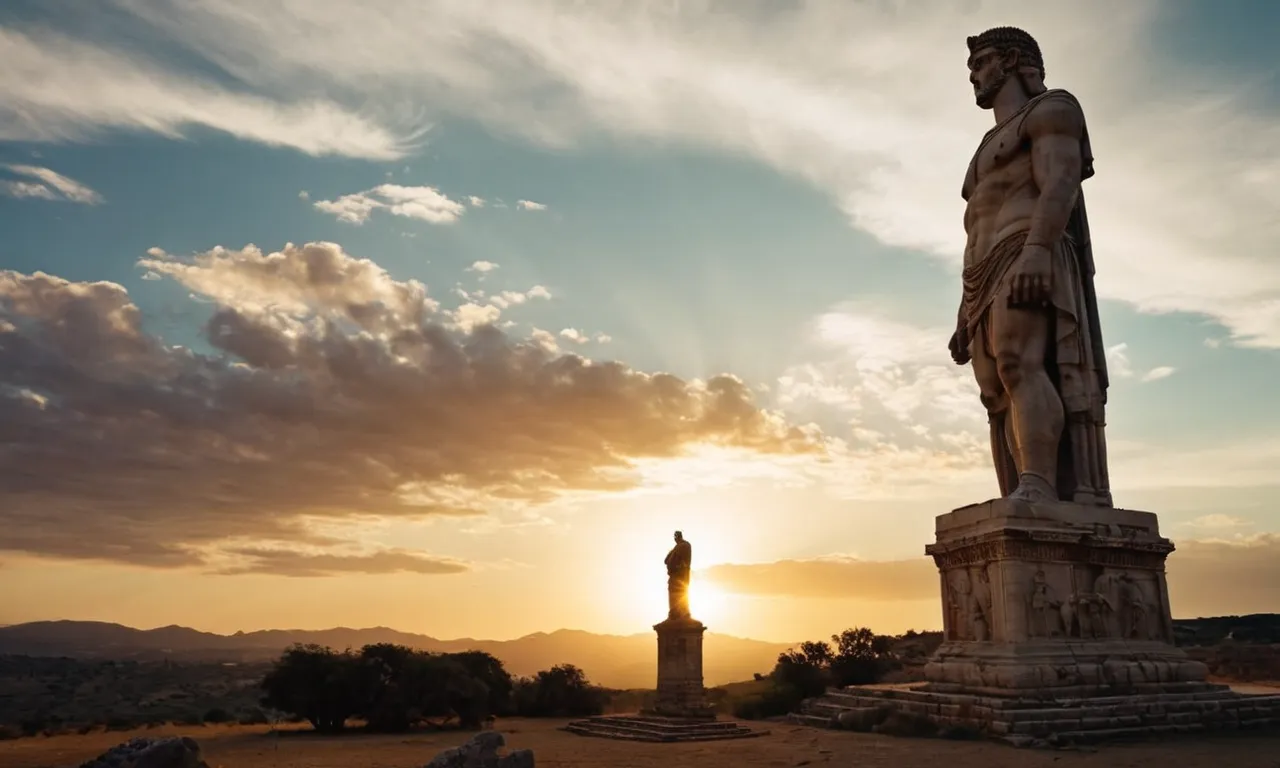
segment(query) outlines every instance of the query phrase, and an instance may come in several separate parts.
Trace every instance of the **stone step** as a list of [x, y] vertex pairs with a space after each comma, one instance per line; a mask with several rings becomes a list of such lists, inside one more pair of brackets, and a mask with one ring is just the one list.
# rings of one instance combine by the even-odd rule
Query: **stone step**
[[638, 729], [622, 729], [596, 725], [569, 725], [564, 729], [577, 735], [625, 740], [652, 742], [679, 742], [724, 740], [755, 737], [764, 735], [768, 732], [742, 728], [727, 732], [723, 731], [700, 733], [677, 733], [661, 731], [649, 731]]
[[657, 721], [621, 716], [596, 716], [578, 722], [584, 724], [592, 724], [620, 728], [635, 728], [643, 730], [657, 730], [681, 733], [708, 733], [722, 731], [734, 731], [744, 727], [737, 723], [729, 721], [713, 721], [693, 723], [674, 723], [666, 721]]
[[1008, 743], [1029, 744], [1062, 739], [1075, 739], [1104, 740], [1134, 736], [1149, 737], [1164, 734], [1280, 725], [1280, 695], [1244, 695], [1229, 691], [1176, 692], [1159, 696], [1125, 697], [1100, 697], [1096, 699], [1056, 702], [1048, 706], [1045, 700], [1008, 699], [1002, 707], [985, 706], [984, 697], [917, 692], [909, 690], [846, 689], [830, 691], [821, 697], [806, 700], [789, 719], [796, 724], [826, 728], [853, 727], [878, 721], [885, 709], [925, 717], [940, 726], [959, 725], [977, 728]]
[[571, 722], [563, 729], [579, 735], [638, 741], [661, 742], [705, 741], [745, 738], [764, 735], [768, 731], [759, 731], [731, 721], [703, 721], [685, 722], [654, 718], [619, 716], [599, 716]]

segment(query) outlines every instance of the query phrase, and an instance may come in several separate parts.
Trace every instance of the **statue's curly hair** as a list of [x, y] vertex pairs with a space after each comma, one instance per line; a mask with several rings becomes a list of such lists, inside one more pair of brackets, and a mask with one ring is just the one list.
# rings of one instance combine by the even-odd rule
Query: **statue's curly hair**
[[1020, 60], [1023, 66], [1036, 67], [1042, 80], [1045, 74], [1042, 52], [1036, 40], [1027, 32], [1019, 28], [1007, 26], [1002, 26], [989, 29], [977, 35], [967, 37], [967, 44], [971, 55], [981, 49], [990, 47], [1002, 52], [1016, 50], [1020, 55]]

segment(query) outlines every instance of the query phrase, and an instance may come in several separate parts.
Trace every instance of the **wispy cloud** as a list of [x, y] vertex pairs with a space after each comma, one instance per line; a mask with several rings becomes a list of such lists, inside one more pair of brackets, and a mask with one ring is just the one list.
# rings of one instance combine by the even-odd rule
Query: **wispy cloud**
[[91, 188], [75, 180], [44, 167], [18, 164], [0, 164], [0, 168], [25, 180], [10, 180], [0, 181], [0, 189], [10, 196], [36, 198], [56, 201], [60, 200], [89, 205], [96, 205], [103, 202], [102, 196]]
[[[1109, 372], [1113, 380], [1132, 378], [1137, 375], [1129, 355], [1129, 345], [1123, 342], [1107, 347], [1105, 351]], [[1173, 366], [1161, 365], [1149, 369], [1139, 377], [1142, 382], [1151, 382], [1166, 378], [1175, 373], [1177, 369]]]
[[36, 27], [28, 29], [0, 28], [0, 60], [5, 62], [6, 76], [0, 79], [0, 141], [90, 141], [108, 130], [148, 131], [178, 139], [189, 128], [205, 127], [266, 145], [288, 147], [314, 155], [346, 155], [376, 159], [391, 159], [405, 155], [421, 136], [421, 125], [398, 130], [387, 127], [393, 121], [368, 117], [324, 99], [296, 101], [250, 91], [238, 91], [165, 62]]
[[[1059, 6], [998, 0], [960, 6], [944, 4], [810, 3], [779, 8], [739, 3], [731, 14], [713, 3], [652, 4], [551, 2], [534, 4], [437, 2], [409, 7], [393, 2], [367, 2], [357, 15], [335, 0], [272, 7], [252, 0], [126, 5], [261, 92], [282, 92], [312, 82], [380, 104], [415, 101], [548, 144], [568, 146], [597, 130], [751, 156], [828, 191], [848, 213], [852, 224], [891, 244], [926, 250], [953, 263], [962, 251], [958, 183], [970, 153], [991, 118], [974, 107], [963, 69], [964, 36], [997, 24], [1017, 23], [1038, 36], [1048, 59], [1051, 85], [1067, 87], [1081, 96], [1091, 123], [1098, 174], [1087, 186], [1102, 297], [1126, 301], [1145, 311], [1201, 313], [1227, 326], [1236, 344], [1280, 347], [1280, 266], [1263, 256], [1280, 236], [1276, 179], [1280, 121], [1248, 91], [1244, 79], [1219, 72], [1195, 72], [1157, 47], [1154, 33], [1167, 6], [1150, 0], [1117, 4], [1096, 0]], [[280, 36], [278, 30], [301, 27], [307, 36]]]
[[[754, 564], [722, 564], [705, 569], [701, 574], [720, 588], [738, 594], [765, 597], [818, 598], [858, 598], [885, 601], [938, 600], [938, 570], [927, 557], [893, 561], [866, 561], [844, 555], [804, 560], [791, 560]], [[1169, 557], [1168, 568], [1171, 604], [1175, 618], [1271, 611], [1280, 597], [1280, 534], [1262, 534], [1231, 539], [1178, 541], [1178, 550]]]
[[522, 199], [517, 201], [517, 207], [520, 209], [530, 211], [543, 211], [547, 209], [547, 205], [538, 202]]
[[473, 569], [466, 561], [452, 558], [438, 557], [400, 549], [388, 549], [360, 552], [313, 550], [279, 547], [241, 546], [227, 548], [219, 553], [219, 560], [230, 561], [215, 572], [223, 575], [266, 574], [293, 577], [322, 577], [349, 574], [372, 574], [411, 573], [423, 575], [445, 575], [463, 573]]

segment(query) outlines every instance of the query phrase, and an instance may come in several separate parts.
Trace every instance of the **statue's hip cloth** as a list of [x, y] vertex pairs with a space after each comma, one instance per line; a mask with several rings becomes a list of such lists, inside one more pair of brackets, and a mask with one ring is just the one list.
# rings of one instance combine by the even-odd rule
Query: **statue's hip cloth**
[[[1097, 363], [1090, 340], [1092, 329], [1088, 327], [1089, 317], [1081, 282], [1080, 261], [1075, 242], [1069, 233], [1064, 233], [1051, 250], [1052, 285], [1050, 295], [1051, 316], [1049, 341], [1046, 352], [1046, 364], [1069, 418], [1073, 414], [1101, 422], [1103, 399], [1096, 375]], [[991, 311], [995, 301], [1008, 301], [1014, 268], [1026, 243], [1028, 232], [1022, 231], [1010, 235], [996, 243], [983, 259], [966, 267], [963, 272], [963, 294], [961, 318], [971, 344], [980, 341], [989, 356], [995, 356], [997, 349]], [[992, 402], [987, 407], [1003, 409], [1007, 404]]]

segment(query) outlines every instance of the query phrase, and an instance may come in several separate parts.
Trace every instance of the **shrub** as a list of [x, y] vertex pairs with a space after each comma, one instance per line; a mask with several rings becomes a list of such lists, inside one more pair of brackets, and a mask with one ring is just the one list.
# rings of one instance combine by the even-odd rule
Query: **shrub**
[[220, 707], [213, 707], [205, 712], [202, 719], [204, 723], [213, 724], [223, 724], [231, 722], [235, 719], [231, 713]]

